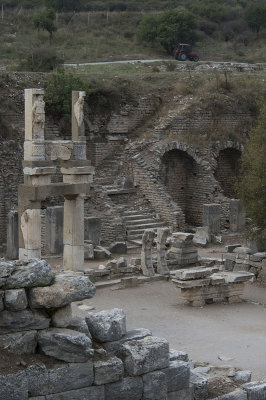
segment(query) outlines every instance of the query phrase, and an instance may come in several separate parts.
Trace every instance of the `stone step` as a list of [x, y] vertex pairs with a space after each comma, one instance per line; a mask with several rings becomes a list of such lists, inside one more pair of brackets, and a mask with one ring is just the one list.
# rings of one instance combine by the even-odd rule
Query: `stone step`
[[141, 215], [145, 213], [146, 215], [146, 213], [150, 213], [152, 212], [148, 209], [135, 210], [137, 209], [133, 210], [124, 210], [124, 214], [125, 216], [129, 216], [134, 215], [141, 214]]
[[149, 213], [140, 213], [139, 211], [139, 213], [131, 215], [125, 215], [123, 212], [123, 217], [122, 215], [124, 221], [131, 221], [135, 220], [150, 219], [155, 218], [155, 214]]
[[127, 240], [130, 241], [142, 240], [143, 233], [138, 233], [140, 234], [131, 234], [129, 235], [128, 233], [127, 237]]
[[130, 229], [132, 228], [131, 226], [129, 230], [128, 228], [127, 230], [128, 234], [132, 234], [143, 233], [145, 229], [155, 229], [163, 226], [166, 224], [163, 222], [157, 222], [153, 223], [141, 225], [134, 226], [133, 228], [137, 228], [135, 229]]
[[133, 219], [126, 221], [125, 220], [127, 228], [130, 228], [130, 226], [147, 224], [151, 223], [160, 222], [162, 221], [155, 217], [153, 218], [147, 218], [147, 216], [144, 217], [146, 218], [135, 219], [137, 220]]

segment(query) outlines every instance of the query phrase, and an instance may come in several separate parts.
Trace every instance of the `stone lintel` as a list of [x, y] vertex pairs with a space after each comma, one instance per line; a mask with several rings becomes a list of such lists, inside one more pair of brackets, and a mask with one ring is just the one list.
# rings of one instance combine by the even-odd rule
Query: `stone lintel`
[[56, 167], [51, 166], [39, 167], [35, 166], [37, 167], [24, 167], [23, 170], [24, 175], [51, 175], [56, 173]]
[[83, 167], [89, 166], [91, 165], [91, 161], [89, 160], [64, 160], [60, 161], [61, 168], [66, 168]]
[[39, 186], [41, 187], [36, 186], [36, 187], [23, 184], [19, 185], [18, 192], [19, 198], [24, 198], [31, 202], [37, 201], [41, 201], [50, 196], [76, 196], [80, 194], [80, 193], [85, 194], [89, 194], [90, 190], [90, 184], [82, 184], [76, 183], [78, 184], [55, 183], [52, 183], [48, 185]]
[[71, 167], [61, 167], [61, 173], [66, 175], [72, 175], [79, 174], [77, 175], [86, 174], [94, 174], [95, 170], [96, 169], [92, 166], [75, 166]]
[[40, 160], [36, 161], [32, 160], [23, 160], [22, 163], [23, 168], [37, 168], [50, 167], [54, 167], [55, 163], [53, 161], [47, 160]]

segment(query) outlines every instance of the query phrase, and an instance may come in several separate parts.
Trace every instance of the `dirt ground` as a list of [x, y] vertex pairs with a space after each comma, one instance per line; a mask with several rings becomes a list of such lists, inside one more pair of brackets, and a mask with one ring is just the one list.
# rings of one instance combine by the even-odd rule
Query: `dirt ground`
[[[266, 379], [266, 308], [256, 302], [255, 297], [266, 300], [266, 291], [255, 286], [248, 285], [244, 295], [244, 299], [249, 299], [251, 293], [254, 302], [245, 302], [238, 304], [217, 304], [207, 305], [202, 308], [195, 308], [185, 305], [178, 297], [179, 290], [170, 282], [161, 281], [139, 285], [138, 287], [119, 290], [114, 287], [98, 289], [94, 298], [82, 302], [83, 304], [94, 307], [93, 312], [116, 307], [124, 309], [127, 316], [127, 329], [143, 327], [150, 329], [155, 336], [164, 337], [169, 341], [172, 348], [187, 351], [190, 358], [194, 361], [208, 362], [214, 365], [230, 365], [238, 368], [252, 370], [252, 379]], [[88, 311], [81, 310], [77, 303], [73, 305], [74, 314], [85, 315]]]

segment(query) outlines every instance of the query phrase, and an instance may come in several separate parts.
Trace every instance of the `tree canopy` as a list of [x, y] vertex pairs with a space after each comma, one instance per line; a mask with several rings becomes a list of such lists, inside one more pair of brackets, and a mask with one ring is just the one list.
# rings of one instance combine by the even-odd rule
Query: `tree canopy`
[[266, 232], [266, 156], [265, 158], [266, 150], [266, 101], [261, 108], [257, 125], [253, 130], [250, 138], [246, 145], [242, 155], [242, 176], [238, 191], [240, 198], [242, 201], [248, 216], [252, 219], [252, 221], [261, 232]]
[[36, 29], [40, 30], [40, 29], [49, 31], [50, 39], [51, 41], [53, 34], [57, 29], [55, 25], [55, 11], [52, 9], [46, 9], [38, 12], [35, 16], [33, 20], [34, 26]]
[[247, 8], [244, 14], [244, 17], [250, 28], [258, 34], [260, 30], [262, 27], [266, 27], [266, 4], [264, 3], [251, 3]]
[[195, 27], [196, 29], [196, 18], [194, 14], [182, 8], [166, 12], [155, 16], [145, 16], [141, 21], [138, 28], [137, 35], [138, 39], [141, 40], [162, 46], [166, 50], [168, 54], [173, 54], [173, 52], [179, 42], [184, 42], [193, 43], [196, 38]]

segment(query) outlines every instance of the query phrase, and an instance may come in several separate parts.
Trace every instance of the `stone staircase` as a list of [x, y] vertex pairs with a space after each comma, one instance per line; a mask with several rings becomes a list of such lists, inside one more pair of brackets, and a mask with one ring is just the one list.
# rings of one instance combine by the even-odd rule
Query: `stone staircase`
[[155, 229], [166, 226], [165, 222], [163, 222], [151, 209], [145, 208], [147, 209], [126, 209], [122, 211], [121, 215], [124, 222], [126, 228], [127, 236], [128, 248], [133, 251], [134, 249], [137, 250], [141, 245], [142, 236], [146, 228], [147, 229]]

